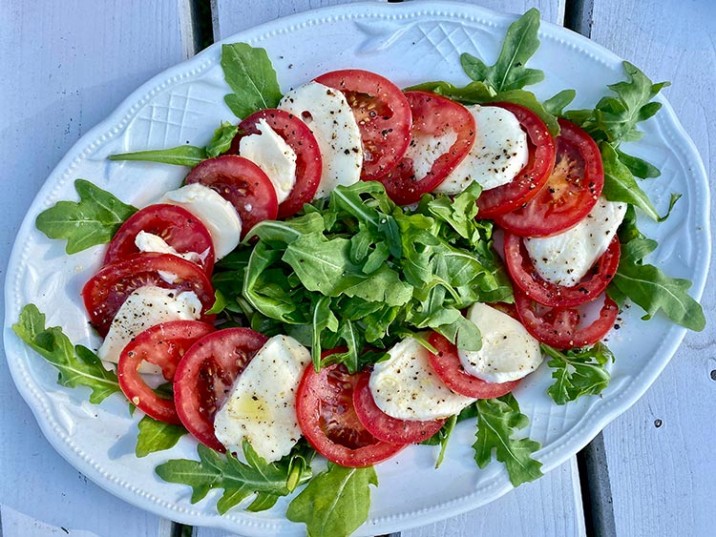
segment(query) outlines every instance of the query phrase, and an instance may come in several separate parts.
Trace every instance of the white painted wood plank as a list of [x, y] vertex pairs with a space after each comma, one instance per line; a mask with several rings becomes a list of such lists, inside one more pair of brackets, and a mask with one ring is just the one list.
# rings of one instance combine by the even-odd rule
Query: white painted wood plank
[[[0, 104], [3, 120], [0, 124], [0, 159], [2, 163], [0, 205], [3, 224], [0, 228], [1, 278], [5, 278], [5, 261], [9, 256], [15, 234], [30, 202], [52, 168], [79, 137], [108, 114], [136, 87], [161, 70], [183, 59], [186, 55], [180, 32], [179, 2], [169, 2], [69, 0], [62, 2], [45, 0], [40, 2], [0, 2], [0, 80]], [[107, 537], [169, 536], [170, 522], [129, 505], [98, 488], [58, 456], [42, 435], [29, 409], [15, 389], [6, 367], [0, 367], [0, 428], [2, 435], [0, 446], [0, 510], [3, 537], [28, 537], [32, 535], [75, 535]], [[0, 296], [0, 310], [4, 310], [4, 299]]]
[[[701, 536], [714, 535], [713, 514], [716, 509], [716, 460], [713, 450], [716, 439], [716, 357], [714, 353], [716, 342], [716, 289], [713, 284], [716, 277], [716, 266], [712, 258], [709, 284], [702, 302], [707, 316], [707, 328], [701, 333], [688, 335], [676, 356], [649, 391], [635, 406], [605, 429], [604, 437], [611, 484], [616, 530], [619, 535], [659, 537], [677, 535]], [[594, 0], [591, 38], [639, 66], [655, 81], [670, 80], [673, 85], [664, 91], [699, 150], [706, 165], [713, 194], [716, 183], [716, 112], [713, 105], [714, 88], [716, 84], [716, 3], [709, 0], [645, 2], [638, 0]], [[716, 221], [712, 213], [712, 230]]]
[[[579, 480], [575, 458], [537, 482], [523, 486], [487, 506], [440, 523], [402, 532], [402, 537], [466, 537], [476, 535], [506, 535], [518, 537], [560, 536], [571, 537], [585, 535]], [[310, 9], [347, 2], [324, 0], [278, 0], [269, 4], [256, 0], [216, 0], [214, 4], [214, 27], [216, 40], [222, 39], [240, 31], [280, 17]], [[516, 13], [521, 13], [535, 4], [539, 7], [545, 20], [561, 24], [564, 16], [564, 1], [538, 1], [540, 2], [487, 0], [478, 4], [497, 10]], [[225, 531], [199, 528], [195, 537], [224, 537], [228, 535]]]
[[[268, 2], [261, 0], [212, 0], [214, 29], [215, 40], [222, 39], [238, 32], [278, 18], [311, 9], [340, 4], [347, 4], [366, 0], [275, 0]], [[544, 20], [558, 24], [563, 24], [565, 0], [473, 0], [464, 3], [472, 3], [498, 11], [521, 14], [531, 7], [538, 7]]]

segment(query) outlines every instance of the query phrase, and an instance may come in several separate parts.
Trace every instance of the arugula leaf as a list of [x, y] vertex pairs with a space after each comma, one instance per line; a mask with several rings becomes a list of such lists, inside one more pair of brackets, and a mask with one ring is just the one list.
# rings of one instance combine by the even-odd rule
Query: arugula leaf
[[519, 439], [512, 438], [515, 431], [528, 426], [528, 417], [521, 413], [517, 401], [511, 393], [497, 399], [484, 399], [477, 402], [478, 414], [476, 440], [473, 446], [475, 453], [475, 460], [480, 468], [484, 468], [491, 462], [494, 452], [497, 460], [504, 463], [509, 475], [511, 483], [516, 487], [526, 482], [532, 481], [543, 475], [541, 469], [542, 463], [532, 458], [532, 454], [540, 448], [540, 443], [527, 438]]
[[306, 523], [308, 537], [347, 537], [367, 520], [370, 503], [370, 485], [378, 486], [377, 475], [373, 467], [357, 468], [348, 468], [329, 463], [328, 469], [314, 477], [307, 486], [289, 505], [286, 515], [290, 521]]
[[605, 182], [602, 195], [608, 200], [625, 202], [633, 205], [641, 209], [651, 218], [657, 221], [661, 218], [656, 209], [646, 194], [639, 186], [629, 168], [622, 163], [616, 150], [608, 142], [603, 142], [599, 145], [602, 156]]
[[245, 43], [236, 43], [222, 45], [221, 64], [226, 82], [234, 93], [225, 95], [225, 102], [235, 115], [240, 118], [244, 118], [259, 110], [269, 108], [276, 108], [282, 96], [275, 71], [265, 49], [252, 47]]
[[485, 81], [497, 92], [520, 89], [525, 86], [537, 83], [544, 79], [544, 73], [539, 70], [526, 68], [525, 65], [539, 47], [538, 33], [540, 21], [539, 10], [532, 8], [509, 26], [498, 58], [493, 66], [488, 66], [481, 60], [466, 53], [461, 55], [461, 63], [464, 70], [469, 77], [477, 81]]
[[122, 223], [130, 216], [138, 210], [134, 207], [123, 203], [113, 195], [82, 179], [77, 179], [74, 184], [80, 199], [80, 202], [61, 201], [40, 213], [36, 219], [36, 228], [51, 239], [67, 239], [66, 252], [71, 255], [96, 245], [108, 243]]
[[234, 138], [238, 132], [238, 126], [229, 122], [222, 122], [220, 126], [215, 131], [213, 136], [205, 150], [206, 157], [211, 158], [216, 157], [228, 151]]
[[[309, 466], [295, 463], [293, 456], [286, 457], [277, 463], [268, 463], [256, 454], [248, 442], [244, 441], [243, 448], [246, 464], [229, 454], [223, 455], [200, 444], [197, 449], [200, 461], [181, 459], [170, 460], [156, 467], [155, 471], [159, 477], [169, 482], [190, 485], [192, 489], [191, 503], [195, 503], [203, 499], [211, 489], [220, 488], [225, 490], [217, 504], [218, 513], [222, 514], [254, 494], [255, 498], [247, 509], [257, 511], [271, 507], [275, 502], [276, 497], [288, 495], [293, 489], [289, 485], [295, 486], [308, 480], [311, 474]], [[298, 478], [294, 473], [299, 469]]]
[[566, 89], [559, 92], [550, 98], [544, 101], [543, 105], [546, 112], [554, 116], [560, 116], [564, 115], [564, 108], [572, 102], [576, 96], [576, 91], [572, 89]]
[[634, 141], [640, 139], [643, 133], [636, 128], [637, 124], [651, 117], [658, 112], [662, 104], [651, 100], [665, 87], [669, 86], [669, 82], [652, 83], [646, 75], [632, 64], [626, 61], [622, 63], [628, 80], [607, 86], [617, 95], [604, 97], [598, 102], [594, 110], [582, 110], [570, 111], [565, 114], [567, 118], [579, 124], [598, 142], [605, 141], [615, 144], [625, 141]]
[[634, 176], [642, 179], [659, 177], [661, 174], [660, 170], [648, 162], [640, 158], [629, 155], [618, 149], [616, 151], [618, 155], [619, 161], [629, 169]]
[[615, 361], [613, 354], [603, 343], [599, 342], [594, 346], [582, 349], [570, 350], [563, 352], [546, 345], [541, 345], [542, 352], [548, 355], [551, 359], [548, 363], [549, 367], [553, 368], [552, 377], [555, 381], [548, 389], [548, 393], [558, 405], [562, 405], [586, 395], [598, 395], [609, 385], [610, 375], [606, 368], [607, 363]]
[[109, 155], [109, 160], [118, 161], [138, 161], [155, 162], [190, 167], [194, 167], [207, 158], [207, 152], [205, 148], [198, 147], [190, 145], [183, 145], [174, 148], [133, 152]]
[[135, 455], [139, 458], [145, 457], [151, 453], [172, 448], [187, 431], [184, 427], [163, 422], [154, 419], [146, 415], [138, 422], [138, 431], [137, 444], [135, 450]]
[[74, 346], [60, 327], [45, 327], [46, 316], [33, 304], [28, 304], [22, 309], [17, 323], [12, 326], [13, 331], [29, 346], [59, 370], [58, 384], [68, 387], [88, 386], [92, 391], [89, 399], [91, 403], [98, 404], [110, 395], [121, 390], [114, 372], [106, 370], [97, 356], [90, 350], [80, 345]]
[[705, 318], [701, 305], [688, 295], [687, 291], [692, 285], [689, 280], [669, 277], [654, 265], [644, 264], [644, 258], [656, 249], [658, 242], [644, 237], [637, 228], [634, 210], [630, 207], [619, 231], [619, 236], [622, 243], [622, 251], [618, 270], [608, 289], [610, 295], [619, 298], [627, 297], [645, 310], [646, 314], [642, 319], [647, 320], [661, 310], [672, 321], [691, 330], [700, 331], [705, 327]]

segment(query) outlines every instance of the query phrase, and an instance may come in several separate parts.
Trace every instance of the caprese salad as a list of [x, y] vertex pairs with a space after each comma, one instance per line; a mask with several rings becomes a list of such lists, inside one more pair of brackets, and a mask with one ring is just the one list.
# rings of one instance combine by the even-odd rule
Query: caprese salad
[[[245, 83], [244, 91], [228, 95], [226, 101], [242, 120], [221, 125], [209, 145], [115, 155], [112, 159], [153, 161], [190, 166], [184, 183], [139, 211], [87, 182], [77, 181], [80, 202], [61, 202], [39, 215], [36, 226], [50, 237], [68, 239], [68, 251], [108, 242], [102, 266], [83, 287], [82, 296], [90, 323], [104, 339], [96, 353], [80, 346], [58, 358], [60, 345], [43, 345], [50, 333], [56, 342], [67, 340], [59, 329], [44, 327], [44, 316], [32, 304], [24, 309], [14, 331], [60, 369], [64, 384], [90, 386], [95, 403], [117, 390], [148, 417], [140, 422], [138, 454], [171, 447], [186, 430], [198, 441], [200, 461], [169, 460], [156, 469], [162, 479], [191, 485], [197, 502], [213, 488], [225, 489], [217, 507], [221, 513], [251, 497], [250, 510], [266, 509], [304, 483], [309, 483], [290, 505], [287, 517], [306, 523], [311, 536], [330, 519], [334, 534], [348, 535], [366, 519], [370, 485], [378, 482], [372, 466], [415, 443], [439, 443], [443, 450], [457, 420], [477, 417], [476, 463], [483, 468], [497, 453], [515, 486], [540, 476], [540, 463], [532, 457], [540, 444], [514, 435], [527, 422], [511, 392], [549, 356], [555, 382], [548, 392], [557, 404], [602, 391], [608, 383], [607, 362], [613, 358], [603, 341], [618, 319], [620, 301], [628, 298], [652, 314], [659, 308], [676, 322], [697, 330], [703, 327], [703, 313], [685, 290], [654, 267], [644, 264], [643, 237], [636, 228], [634, 208], [657, 214], [633, 176], [654, 171], [650, 164], [621, 152], [619, 145], [659, 105], [651, 100], [661, 87], [626, 63], [627, 79], [592, 110], [563, 111], [574, 95], [568, 89], [542, 104], [522, 87], [541, 77], [519, 76], [533, 51], [513, 46], [512, 40], [536, 41], [538, 13], [532, 9], [511, 26], [497, 64], [488, 66], [466, 53], [460, 59], [472, 82], [462, 89], [441, 81], [403, 90], [377, 73], [353, 69], [328, 72], [282, 95], [266, 52], [244, 44], [224, 45], [223, 65], [229, 84]], [[311, 462], [316, 452], [331, 462], [327, 470], [312, 476]], [[94, 210], [92, 234], [76, 216]], [[321, 511], [320, 496], [337, 498], [330, 512]], [[247, 99], [245, 87], [250, 87], [261, 99]]]

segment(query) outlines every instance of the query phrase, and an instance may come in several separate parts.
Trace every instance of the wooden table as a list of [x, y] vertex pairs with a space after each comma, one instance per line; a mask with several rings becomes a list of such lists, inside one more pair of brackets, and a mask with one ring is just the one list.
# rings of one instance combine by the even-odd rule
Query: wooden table
[[[137, 86], [165, 68], [186, 59], [212, 41], [284, 15], [338, 2], [329, 0], [183, 0], [147, 2], [142, 0], [66, 0], [60, 3], [47, 0], [36, 2], [0, 2], [0, 71], [1, 148], [0, 241], [1, 277], [22, 217], [52, 168], [81, 135], [110, 113]], [[434, 525], [402, 532], [405, 537], [498, 535], [568, 537], [590, 535], [650, 536], [714, 536], [713, 514], [716, 510], [716, 426], [715, 286], [710, 285], [702, 299], [709, 323], [705, 332], [688, 335], [673, 360], [646, 395], [635, 406], [616, 420], [583, 452], [538, 481], [522, 487], [487, 506]], [[536, 4], [545, 20], [564, 25], [582, 33], [642, 68], [652, 79], [673, 81], [665, 93], [698, 148], [713, 179], [716, 175], [716, 114], [713, 101], [716, 84], [716, 2], [703, 0], [478, 0], [474, 2], [501, 11], [520, 13]], [[37, 537], [70, 535], [80, 537], [164, 537], [190, 535], [191, 531], [129, 505], [101, 490], [59, 457], [42, 435], [30, 411], [15, 389], [3, 360], [0, 364], [0, 426], [0, 537]], [[195, 528], [194, 537], [225, 537], [227, 532]]]

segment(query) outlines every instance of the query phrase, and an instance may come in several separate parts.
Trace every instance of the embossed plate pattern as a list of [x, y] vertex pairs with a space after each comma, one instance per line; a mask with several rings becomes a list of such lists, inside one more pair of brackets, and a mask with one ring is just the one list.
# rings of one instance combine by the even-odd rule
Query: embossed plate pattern
[[[252, 514], [236, 509], [222, 517], [215, 513], [216, 494], [192, 506], [188, 487], [164, 483], [153, 474], [153, 467], [168, 458], [195, 458], [195, 442], [185, 437], [173, 450], [138, 459], [133, 455], [137, 417], [131, 418], [121, 397], [113, 396], [98, 407], [87, 403], [87, 390], [58, 387], [55, 370], [23, 346], [10, 329], [24, 303], [33, 302], [48, 315], [48, 325], [61, 325], [74, 342], [96, 347], [99, 341], [88, 329], [78, 291], [99, 264], [103, 249], [98, 247], [68, 258], [60, 241], [50, 241], [33, 229], [37, 213], [63, 199], [76, 199], [72, 180], [85, 177], [136, 206], [143, 206], [180, 183], [185, 170], [170, 166], [106, 161], [107, 154], [190, 143], [203, 146], [220, 120], [234, 119], [222, 99], [227, 90], [219, 64], [220, 50], [217, 44], [191, 60], [165, 71], [134, 92], [111, 116], [82, 138], [57, 166], [35, 199], [19, 232], [6, 279], [5, 347], [13, 378], [50, 442], [69, 462], [101, 486], [130, 503], [183, 523], [220, 527], [253, 536], [303, 535], [303, 528], [284, 519], [286, 499], [268, 512]], [[367, 3], [329, 8], [281, 19], [231, 37], [224, 42], [244, 41], [268, 49], [284, 91], [330, 69], [353, 67], [375, 70], [402, 85], [437, 79], [466, 83], [457, 56], [465, 50], [493, 62], [511, 17], [464, 4], [415, 2], [403, 4]], [[617, 356], [611, 385], [604, 394], [558, 408], [544, 393], [551, 380], [545, 366], [525, 382], [515, 395], [530, 419], [529, 435], [543, 444], [538, 456], [547, 471], [559, 465], [587, 443], [606, 424], [636, 401], [668, 362], [686, 332], [660, 317], [644, 324], [637, 307], [623, 313], [622, 329], [609, 336], [609, 345]], [[435, 451], [427, 446], [412, 447], [379, 467], [380, 486], [374, 491], [370, 519], [356, 535], [384, 533], [428, 523], [464, 512], [495, 499], [512, 488], [504, 470], [498, 463], [478, 471], [470, 453], [474, 424], [464, 423], [458, 429], [442, 468], [433, 470]], [[644, 125], [645, 140], [630, 145], [628, 150], [659, 165], [663, 177], [645, 184], [658, 208], [664, 209], [673, 190], [685, 193], [668, 221], [658, 226], [644, 221], [643, 230], [661, 243], [652, 260], [673, 275], [694, 280], [693, 295], [701, 296], [710, 257], [709, 196], [705, 171], [696, 150], [664, 100], [664, 110]], [[530, 65], [545, 70], [547, 79], [533, 89], [543, 99], [566, 87], [578, 90], [575, 107], [591, 106], [606, 92], [605, 85], [624, 78], [619, 58], [585, 38], [545, 22], [540, 29], [541, 46]]]

